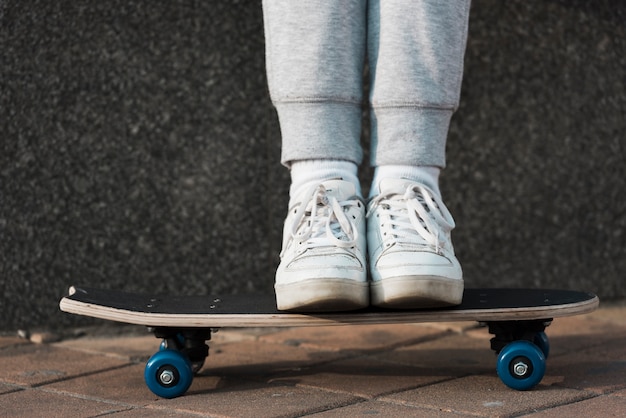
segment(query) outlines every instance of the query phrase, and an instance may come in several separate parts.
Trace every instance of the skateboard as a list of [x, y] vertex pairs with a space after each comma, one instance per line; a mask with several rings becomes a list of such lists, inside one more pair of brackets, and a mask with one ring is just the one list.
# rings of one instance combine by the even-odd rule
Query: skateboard
[[276, 327], [416, 323], [459, 321], [477, 321], [487, 326], [492, 335], [490, 348], [497, 353], [496, 370], [502, 382], [514, 390], [529, 390], [543, 379], [550, 348], [545, 329], [554, 318], [583, 314], [595, 310], [599, 304], [599, 298], [591, 293], [567, 290], [525, 289], [465, 289], [462, 305], [445, 308], [421, 310], [392, 310], [372, 308], [349, 312], [317, 313], [298, 313], [277, 311], [274, 295], [191, 296], [149, 295], [102, 289], [71, 287], [68, 294], [60, 302], [60, 309], [65, 312], [113, 321], [147, 326], [161, 342], [159, 349], [148, 361], [145, 367], [144, 378], [149, 389], [160, 397], [171, 398], [183, 395], [191, 385], [194, 374], [202, 368], [208, 355], [211, 332], [220, 328]]

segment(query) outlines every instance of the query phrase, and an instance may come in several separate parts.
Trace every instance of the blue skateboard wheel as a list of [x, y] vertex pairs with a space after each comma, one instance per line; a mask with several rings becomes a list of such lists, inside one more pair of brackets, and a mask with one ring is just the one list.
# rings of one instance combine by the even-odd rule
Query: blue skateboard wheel
[[514, 341], [504, 347], [498, 355], [497, 366], [497, 373], [503, 383], [509, 387], [516, 390], [528, 390], [536, 386], [542, 379], [545, 373], [545, 356], [541, 349], [529, 341]]
[[185, 355], [175, 350], [165, 349], [157, 352], [147, 362], [144, 373], [144, 377], [147, 387], [155, 394], [164, 398], [174, 398], [182, 395], [187, 391], [191, 384], [193, 379], [192, 367]]
[[549, 358], [550, 350], [550, 345], [549, 340], [545, 332], [538, 332], [535, 336], [533, 342], [536, 346], [540, 348], [544, 355], [545, 359]]

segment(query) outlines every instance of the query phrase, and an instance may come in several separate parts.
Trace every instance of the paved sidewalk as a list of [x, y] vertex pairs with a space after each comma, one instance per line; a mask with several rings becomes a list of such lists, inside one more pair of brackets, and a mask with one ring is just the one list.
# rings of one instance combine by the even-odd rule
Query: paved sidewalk
[[363, 416], [406, 417], [512, 416], [553, 417], [591, 416], [595, 417], [626, 416], [626, 304], [605, 306], [590, 315], [557, 319], [547, 330], [551, 343], [551, 352], [543, 382], [532, 391], [518, 392], [505, 387], [495, 374], [495, 357], [489, 348], [489, 333], [471, 323], [332, 327], [250, 330], [222, 330], [214, 335], [207, 363], [185, 396], [170, 400], [159, 399], [148, 390], [143, 381], [144, 362], [158, 347], [158, 340], [137, 327], [107, 327], [85, 329], [81, 336], [54, 343], [35, 344], [19, 337], [0, 337], [0, 417], [90, 417], [99, 416], [124, 417], [197, 416], [220, 417], [359, 417]]

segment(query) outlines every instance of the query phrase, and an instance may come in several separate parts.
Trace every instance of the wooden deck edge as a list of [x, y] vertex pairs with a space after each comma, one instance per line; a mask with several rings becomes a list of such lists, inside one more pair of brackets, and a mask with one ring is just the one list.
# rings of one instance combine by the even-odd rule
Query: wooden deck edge
[[476, 321], [480, 322], [518, 320], [546, 319], [578, 315], [593, 312], [600, 304], [597, 296], [586, 301], [556, 306], [524, 308], [508, 308], [484, 310], [444, 311], [397, 311], [360, 313], [306, 314], [291, 313], [261, 314], [165, 314], [133, 312], [76, 301], [66, 297], [60, 301], [60, 309], [64, 312], [101, 319], [125, 323], [148, 326], [177, 327], [202, 327], [213, 328], [229, 327], [236, 328], [259, 327], [289, 327], [374, 324], [397, 324], [460, 321]]

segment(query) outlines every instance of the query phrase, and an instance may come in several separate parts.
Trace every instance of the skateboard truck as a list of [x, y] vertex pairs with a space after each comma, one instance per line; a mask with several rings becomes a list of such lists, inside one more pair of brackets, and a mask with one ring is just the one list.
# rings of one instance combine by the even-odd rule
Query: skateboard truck
[[159, 350], [173, 350], [181, 353], [188, 358], [191, 363], [193, 373], [197, 373], [202, 367], [209, 354], [209, 347], [205, 342], [211, 340], [211, 329], [199, 328], [181, 328], [159, 327], [147, 327], [149, 332], [152, 332], [156, 338], [163, 339]]
[[487, 321], [486, 323], [490, 334], [495, 335], [490, 341], [492, 350], [498, 355], [496, 367], [497, 373], [503, 383], [514, 389], [521, 390], [530, 389], [539, 383], [544, 376], [546, 364], [550, 349], [548, 338], [544, 331], [546, 327], [550, 325], [552, 319], [539, 319], [533, 320]]
[[486, 322], [490, 334], [495, 335], [490, 341], [492, 350], [499, 354], [504, 347], [514, 341], [518, 341], [522, 340], [529, 341], [539, 346], [544, 352], [546, 359], [548, 356], [547, 350], [543, 347], [547, 342], [547, 337], [545, 337], [545, 328], [551, 324], [552, 319], [527, 320], [497, 321], [490, 321]]
[[147, 362], [144, 373], [144, 379], [149, 389], [154, 393], [165, 398], [172, 398], [180, 395], [187, 391], [192, 382], [194, 374], [202, 368], [209, 353], [209, 346], [205, 343], [211, 339], [211, 328], [205, 328], [153, 327], [149, 326], [148, 331], [153, 333], [158, 338], [162, 339], [159, 349]]

